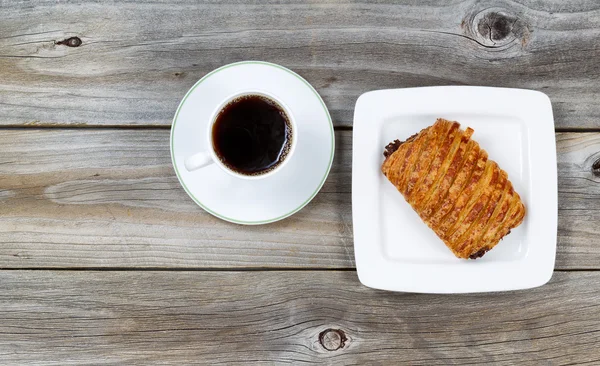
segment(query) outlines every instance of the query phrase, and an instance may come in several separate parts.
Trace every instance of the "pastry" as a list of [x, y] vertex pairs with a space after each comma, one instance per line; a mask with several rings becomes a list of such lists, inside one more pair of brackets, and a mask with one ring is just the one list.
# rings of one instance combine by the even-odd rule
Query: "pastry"
[[470, 128], [462, 130], [459, 123], [439, 118], [433, 126], [424, 129], [403, 142], [396, 140], [386, 146], [384, 153], [385, 159], [381, 168], [383, 173], [404, 197], [421, 218], [438, 236], [457, 257], [475, 259], [480, 257], [497, 245], [499, 241], [513, 229], [521, 224], [525, 215], [525, 207], [518, 194], [514, 189], [507, 175], [471, 137], [474, 131]]

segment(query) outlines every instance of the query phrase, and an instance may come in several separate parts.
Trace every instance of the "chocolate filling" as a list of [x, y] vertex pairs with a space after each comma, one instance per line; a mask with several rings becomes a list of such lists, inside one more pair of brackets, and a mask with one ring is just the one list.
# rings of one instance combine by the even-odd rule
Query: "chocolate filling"
[[486, 248], [483, 248], [478, 251], [474, 253], [469, 256], [470, 259], [476, 259], [481, 257], [490, 249]]
[[395, 140], [387, 145], [386, 146], [383, 153], [384, 157], [387, 158], [393, 154], [402, 144], [402, 143], [404, 143], [399, 140]]
[[397, 151], [402, 144], [413, 140], [418, 136], [418, 133], [411, 136], [406, 140], [405, 141], [401, 141], [397, 139], [391, 142], [387, 145], [386, 146], [383, 153], [384, 157], [387, 158], [392, 155], [395, 151]]

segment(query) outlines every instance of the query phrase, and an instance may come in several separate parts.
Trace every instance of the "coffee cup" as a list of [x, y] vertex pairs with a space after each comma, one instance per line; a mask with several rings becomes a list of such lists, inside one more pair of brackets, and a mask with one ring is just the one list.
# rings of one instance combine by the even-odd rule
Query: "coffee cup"
[[243, 179], [262, 179], [273, 175], [280, 171], [292, 157], [297, 143], [297, 130], [294, 117], [289, 108], [277, 97], [273, 94], [257, 90], [249, 90], [236, 93], [226, 98], [217, 106], [212, 114], [207, 127], [208, 149], [187, 157], [184, 161], [185, 168], [189, 171], [194, 171], [210, 165], [215, 164], [224, 171], [235, 177]]

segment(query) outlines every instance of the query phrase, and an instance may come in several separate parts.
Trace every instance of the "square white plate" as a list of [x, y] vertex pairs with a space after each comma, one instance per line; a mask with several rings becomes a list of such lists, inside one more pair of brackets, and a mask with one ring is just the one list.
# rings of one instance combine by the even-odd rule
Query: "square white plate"
[[[382, 90], [364, 93], [356, 103], [353, 134], [353, 171], [352, 186], [354, 241], [357, 271], [360, 281], [367, 286], [385, 290], [430, 293], [454, 293], [500, 291], [531, 288], [545, 284], [552, 276], [555, 258], [557, 233], [557, 169], [553, 114], [549, 98], [541, 92], [518, 89], [458, 86]], [[527, 213], [523, 222], [482, 258], [475, 260], [457, 259], [445, 245], [421, 220], [402, 196], [380, 171], [385, 145], [396, 139], [404, 140], [435, 122], [438, 117], [461, 122], [461, 128], [472, 127], [475, 131], [473, 137], [506, 172], [525, 204]]]

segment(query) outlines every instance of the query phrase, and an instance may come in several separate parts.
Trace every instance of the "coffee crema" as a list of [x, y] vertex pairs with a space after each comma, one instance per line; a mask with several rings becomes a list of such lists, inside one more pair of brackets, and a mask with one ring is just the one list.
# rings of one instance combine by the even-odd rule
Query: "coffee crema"
[[247, 175], [259, 175], [267, 173], [278, 167], [286, 158], [291, 148], [293, 133], [292, 126], [289, 118], [281, 106], [276, 102], [265, 96], [249, 94], [234, 99], [224, 106], [217, 116], [212, 128], [212, 138], [215, 151], [222, 163], [230, 169], [240, 174]]

